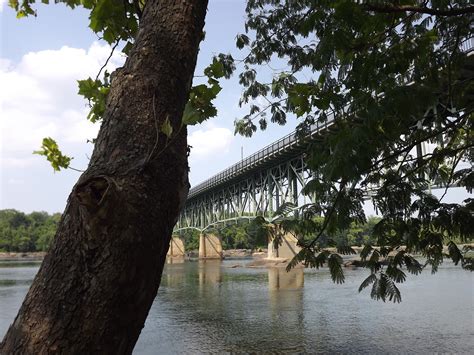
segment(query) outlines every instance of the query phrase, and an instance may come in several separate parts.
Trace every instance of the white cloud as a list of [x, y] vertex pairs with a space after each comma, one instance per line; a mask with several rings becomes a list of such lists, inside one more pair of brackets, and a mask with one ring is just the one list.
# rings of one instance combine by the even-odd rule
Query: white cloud
[[3, 9], [6, 4], [7, 4], [7, 0], [0, 0], [0, 13], [3, 12]]
[[[80, 147], [79, 143], [85, 146], [86, 140], [95, 137], [99, 128], [98, 124], [92, 124], [86, 120], [87, 112], [86, 102], [77, 95], [77, 80], [96, 76], [100, 68], [105, 62], [111, 51], [109, 46], [93, 43], [88, 50], [72, 48], [65, 46], [57, 50], [45, 50], [37, 52], [31, 52], [23, 56], [19, 63], [13, 63], [0, 57], [0, 120], [2, 159], [1, 166], [18, 166], [21, 159], [27, 165], [32, 163], [31, 153], [40, 147], [42, 138], [49, 136], [55, 138], [65, 153], [74, 155], [77, 149], [83, 151], [87, 147]], [[111, 71], [123, 62], [123, 58], [116, 52], [106, 68]]]
[[192, 147], [190, 157], [193, 159], [205, 159], [217, 154], [217, 155], [228, 152], [229, 148], [234, 137], [230, 129], [208, 125], [207, 127], [201, 128], [193, 132], [189, 135], [188, 142]]

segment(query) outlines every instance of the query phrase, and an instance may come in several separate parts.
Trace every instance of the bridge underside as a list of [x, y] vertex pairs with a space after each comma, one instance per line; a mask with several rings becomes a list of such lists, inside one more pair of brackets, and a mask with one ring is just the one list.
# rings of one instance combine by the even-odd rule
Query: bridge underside
[[296, 205], [312, 202], [312, 198], [303, 194], [302, 190], [308, 181], [312, 179], [311, 173], [304, 162], [304, 157], [301, 155], [295, 158], [281, 162], [275, 166], [270, 166], [246, 175], [240, 180], [222, 185], [217, 188], [208, 190], [204, 193], [192, 196], [188, 199], [185, 207], [181, 214], [176, 229], [193, 227], [202, 228], [219, 221], [227, 220], [238, 217], [261, 215], [270, 218], [283, 202], [290, 202]]

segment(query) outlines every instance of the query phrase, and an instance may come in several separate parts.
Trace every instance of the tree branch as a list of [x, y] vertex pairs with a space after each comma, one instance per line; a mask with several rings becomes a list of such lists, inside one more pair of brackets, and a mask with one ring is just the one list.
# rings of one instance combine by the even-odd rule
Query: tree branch
[[445, 16], [449, 17], [452, 16], [456, 16], [474, 13], [474, 6], [470, 6], [462, 8], [455, 8], [448, 10], [442, 10], [425, 7], [421, 7], [409, 5], [385, 5], [369, 4], [365, 4], [364, 7], [369, 10], [379, 13], [389, 13], [412, 12], [432, 15], [439, 16]]
[[383, 157], [376, 161], [367, 169], [362, 173], [366, 173], [372, 170], [380, 168], [377, 166], [383, 162], [392, 158], [396, 157], [401, 154], [411, 150], [418, 144], [420, 144], [436, 136], [445, 132], [450, 129], [457, 128], [459, 123], [463, 124], [463, 120], [472, 112], [468, 112], [456, 120], [447, 125], [441, 129], [431, 132], [419, 139], [409, 143], [408, 145], [400, 149], [395, 151], [388, 155]]
[[305, 248], [312, 248], [318, 239], [319, 239], [326, 229], [329, 223], [330, 219], [336, 210], [337, 206], [338, 203], [343, 192], [345, 188], [345, 184], [340, 183], [342, 184], [341, 185], [333, 204], [332, 205], [329, 210], [325, 217], [322, 227], [317, 236], [311, 241], [309, 245], [305, 246]]
[[100, 75], [102, 71], [108, 64], [110, 60], [113, 55], [115, 50], [120, 42], [120, 39], [118, 39], [115, 44], [112, 48], [110, 53], [108, 57], [103, 65], [100, 69], [95, 79], [96, 81], [98, 80]]
[[447, 193], [448, 190], [451, 185], [455, 170], [460, 161], [461, 161], [463, 155], [462, 152], [459, 156], [454, 158], [453, 165], [451, 169], [449, 177], [447, 182], [446, 187], [443, 194], [440, 198], [439, 201], [441, 202]]

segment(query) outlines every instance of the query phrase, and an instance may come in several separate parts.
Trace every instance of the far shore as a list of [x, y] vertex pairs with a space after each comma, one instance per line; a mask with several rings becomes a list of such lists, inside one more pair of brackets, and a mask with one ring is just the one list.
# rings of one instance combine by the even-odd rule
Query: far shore
[[[0, 252], [0, 261], [41, 261], [47, 253], [45, 252]], [[267, 253], [266, 249], [253, 250], [249, 249], [230, 249], [222, 251], [225, 259], [229, 259], [252, 258], [261, 259], [266, 257]], [[353, 247], [357, 254], [356, 255], [346, 256], [345, 259], [353, 260], [356, 259], [362, 248], [360, 247]], [[187, 253], [187, 258], [198, 258], [198, 251], [191, 251]], [[474, 243], [469, 244], [463, 244], [457, 245], [461, 250], [465, 245], [474, 249]], [[326, 248], [332, 252], [336, 252], [336, 248]], [[446, 254], [448, 251], [446, 245], [443, 250]], [[473, 254], [474, 252], [469, 252], [469, 254]], [[404, 247], [400, 248], [404, 250]]]
[[46, 252], [0, 252], [0, 261], [41, 261], [44, 257], [46, 254]]

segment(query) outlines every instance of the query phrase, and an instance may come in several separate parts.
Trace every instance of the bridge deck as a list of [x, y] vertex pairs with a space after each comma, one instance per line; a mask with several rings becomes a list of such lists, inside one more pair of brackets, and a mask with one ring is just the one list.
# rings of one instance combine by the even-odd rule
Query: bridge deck
[[189, 193], [188, 199], [192, 199], [209, 190], [223, 186], [261, 169], [276, 165], [280, 162], [285, 161], [304, 152], [309, 144], [317, 138], [318, 133], [324, 131], [334, 123], [334, 116], [330, 115], [325, 123], [318, 123], [312, 126], [310, 135], [304, 139], [299, 139], [295, 131], [285, 136], [260, 150], [217, 174], [192, 188]]

